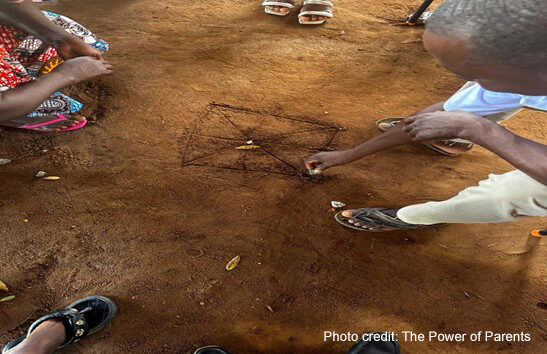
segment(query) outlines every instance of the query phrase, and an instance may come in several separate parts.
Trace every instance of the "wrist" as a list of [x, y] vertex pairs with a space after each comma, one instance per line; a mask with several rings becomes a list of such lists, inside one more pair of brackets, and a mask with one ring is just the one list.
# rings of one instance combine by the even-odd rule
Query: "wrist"
[[56, 82], [56, 87], [61, 88], [75, 84], [78, 82], [74, 76], [64, 72], [63, 71], [60, 66], [59, 69], [55, 70], [48, 74], [40, 77], [39, 80], [51, 80], [55, 82]]
[[478, 137], [482, 135], [482, 132], [485, 128], [484, 123], [489, 121], [480, 116], [470, 113], [464, 113], [468, 115], [465, 120], [465, 124], [462, 124], [461, 128], [457, 137], [460, 138], [472, 141]]
[[68, 44], [74, 41], [74, 36], [73, 36], [69, 33], [63, 29], [59, 29], [61, 30], [50, 33], [47, 37], [47, 41], [49, 45], [57, 49], [63, 45]]
[[348, 150], [344, 150], [339, 152], [339, 163], [340, 165], [349, 163], [355, 160], [355, 153], [354, 149], [350, 149]]
[[479, 140], [486, 135], [489, 129], [491, 128], [492, 124], [497, 125], [489, 120], [479, 116], [478, 116], [467, 124], [463, 130], [462, 134], [462, 138], [466, 139], [475, 143], [479, 143]]

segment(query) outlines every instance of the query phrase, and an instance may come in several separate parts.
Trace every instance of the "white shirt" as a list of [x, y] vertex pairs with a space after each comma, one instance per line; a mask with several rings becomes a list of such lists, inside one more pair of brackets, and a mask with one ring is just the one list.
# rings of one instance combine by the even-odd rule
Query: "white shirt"
[[517, 94], [496, 92], [487, 90], [481, 87], [477, 82], [467, 87], [466, 86], [456, 93], [445, 102], [444, 107], [445, 111], [461, 110], [483, 116], [503, 112], [524, 108], [530, 108], [540, 110], [547, 111], [547, 96], [529, 96]]

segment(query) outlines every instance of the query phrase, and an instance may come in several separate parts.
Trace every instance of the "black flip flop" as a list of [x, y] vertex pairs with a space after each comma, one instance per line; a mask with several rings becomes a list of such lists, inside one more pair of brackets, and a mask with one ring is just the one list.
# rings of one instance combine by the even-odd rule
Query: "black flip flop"
[[43, 322], [54, 319], [61, 320], [65, 328], [66, 336], [66, 341], [58, 348], [63, 348], [92, 334], [104, 328], [111, 323], [117, 312], [117, 307], [113, 300], [102, 296], [89, 296], [73, 303], [65, 308], [54, 311], [36, 320], [30, 327], [27, 334], [9, 343], [2, 350], [2, 354], [12, 349], [20, 343], [38, 327]]
[[[429, 226], [430, 225], [421, 225], [409, 224], [397, 218], [394, 218], [382, 212], [385, 210], [389, 210], [389, 208], [359, 208], [359, 213], [351, 217], [346, 217], [342, 215], [343, 211], [339, 212], [335, 216], [336, 221], [346, 227], [361, 231], [370, 232], [386, 232], [382, 231], [368, 230], [350, 223], [349, 223], [348, 219], [357, 219], [362, 222], [373, 226], [374, 227], [381, 227], [392, 228], [398, 230], [407, 230], [421, 228]], [[374, 215], [375, 219], [369, 217]]]

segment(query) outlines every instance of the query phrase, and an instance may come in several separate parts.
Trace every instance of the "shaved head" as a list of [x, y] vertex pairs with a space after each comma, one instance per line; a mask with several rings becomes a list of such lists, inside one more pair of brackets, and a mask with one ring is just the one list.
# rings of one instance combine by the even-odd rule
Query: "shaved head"
[[530, 95], [547, 95], [547, 0], [447, 0], [438, 7], [427, 21], [424, 42], [427, 49], [447, 68], [465, 79], [478, 81], [485, 88], [493, 91], [518, 93]]
[[541, 0], [445, 0], [434, 12], [427, 22], [427, 30], [434, 34], [465, 39], [468, 44], [470, 60], [482, 60], [489, 58], [517, 69], [538, 69], [547, 67], [547, 1]]

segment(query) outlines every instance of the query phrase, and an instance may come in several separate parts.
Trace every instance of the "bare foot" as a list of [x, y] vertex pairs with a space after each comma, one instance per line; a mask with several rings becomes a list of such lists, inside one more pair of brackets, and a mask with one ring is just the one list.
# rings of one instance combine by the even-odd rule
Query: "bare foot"
[[281, 14], [286, 15], [291, 12], [291, 9], [287, 7], [277, 6], [266, 6], [266, 8], [274, 12], [280, 13]]

